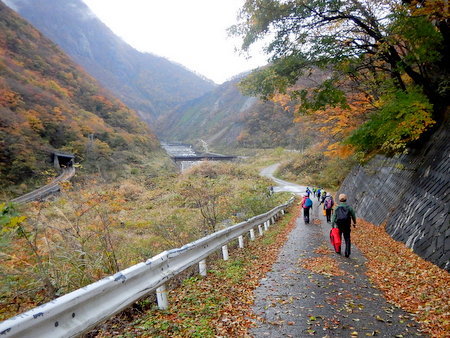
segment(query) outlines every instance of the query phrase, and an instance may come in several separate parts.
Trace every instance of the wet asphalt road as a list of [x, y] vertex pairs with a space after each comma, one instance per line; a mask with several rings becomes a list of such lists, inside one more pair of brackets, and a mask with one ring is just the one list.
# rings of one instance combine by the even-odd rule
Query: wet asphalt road
[[274, 186], [274, 192], [290, 192], [299, 195], [303, 194], [306, 190], [306, 186], [303, 186], [288, 182], [277, 178], [273, 176], [274, 172], [275, 172], [279, 165], [279, 163], [272, 165], [261, 170], [260, 174], [273, 180], [276, 184], [276, 186]]
[[[365, 275], [365, 257], [352, 245], [352, 255], [348, 258], [335, 254], [329, 240], [330, 228], [315, 199], [311, 219], [321, 220], [321, 225], [318, 221], [305, 224], [301, 216], [297, 219], [296, 226], [282, 249], [276, 262], [255, 292], [255, 303], [253, 309], [260, 319], [255, 323], [256, 327], [250, 330], [250, 334], [255, 337], [365, 337], [369, 336], [388, 337], [410, 337], [423, 336], [418, 330], [416, 323], [411, 320], [411, 315], [386, 302], [380, 291], [372, 286]], [[302, 267], [299, 261], [311, 259], [315, 257], [326, 257], [337, 262], [344, 275], [336, 276], [317, 274]], [[296, 193], [304, 193], [305, 187], [290, 185], [287, 181], [275, 180], [282, 184], [274, 191], [290, 191]], [[262, 171], [263, 175], [270, 176], [275, 169], [271, 166]], [[318, 254], [314, 250], [319, 247], [323, 249]]]

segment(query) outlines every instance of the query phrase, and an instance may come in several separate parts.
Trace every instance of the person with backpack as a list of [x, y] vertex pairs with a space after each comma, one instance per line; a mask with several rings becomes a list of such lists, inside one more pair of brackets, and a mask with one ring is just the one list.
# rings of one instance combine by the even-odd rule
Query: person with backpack
[[309, 188], [309, 187], [306, 188], [306, 192], [308, 196], [309, 197], [310, 197], [311, 191]]
[[333, 228], [336, 224], [341, 233], [341, 237], [343, 235], [345, 242], [345, 257], [349, 257], [351, 252], [351, 241], [350, 237], [351, 227], [351, 223], [353, 220], [353, 227], [356, 227], [356, 217], [353, 208], [346, 203], [347, 199], [346, 194], [339, 194], [339, 204], [334, 213], [332, 224], [331, 224]]
[[324, 208], [327, 221], [327, 223], [331, 223], [331, 218], [332, 210], [334, 205], [334, 201], [330, 193], [327, 193], [323, 203], [324, 205], [323, 209]]
[[318, 188], [317, 191], [317, 197], [319, 202], [320, 202], [321, 190], [321, 188]]
[[326, 198], [327, 194], [326, 191], [322, 191], [321, 194], [321, 199], [319, 205], [322, 204], [324, 204], [324, 202]]
[[308, 224], [309, 222], [309, 217], [310, 209], [313, 205], [313, 203], [311, 199], [309, 197], [307, 193], [304, 194], [304, 198], [302, 201], [302, 205], [304, 217], [305, 224]]

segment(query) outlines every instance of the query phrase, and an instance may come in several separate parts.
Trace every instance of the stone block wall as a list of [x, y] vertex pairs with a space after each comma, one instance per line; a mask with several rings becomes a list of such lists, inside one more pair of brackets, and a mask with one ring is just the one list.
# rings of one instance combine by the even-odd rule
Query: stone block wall
[[450, 272], [450, 130], [448, 122], [419, 150], [412, 151], [408, 154], [392, 158], [377, 156], [366, 165], [355, 167], [342, 184], [339, 192], [346, 193], [350, 204], [355, 207], [357, 216], [377, 225], [386, 224], [386, 231], [396, 240], [403, 242], [421, 257], [432, 262]]

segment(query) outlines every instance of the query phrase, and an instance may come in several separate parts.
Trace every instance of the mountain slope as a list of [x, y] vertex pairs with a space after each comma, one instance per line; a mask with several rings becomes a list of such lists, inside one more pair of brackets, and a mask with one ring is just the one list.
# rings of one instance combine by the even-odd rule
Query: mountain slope
[[38, 176], [46, 169], [50, 168], [49, 158], [50, 152], [56, 149], [75, 153], [78, 161], [90, 161], [100, 168], [106, 168], [119, 165], [121, 153], [142, 153], [158, 147], [158, 142], [147, 126], [138, 118], [137, 114], [104, 90], [54, 44], [2, 3], [0, 1], [0, 186], [4, 188], [12, 184], [18, 184], [29, 178]]
[[92, 13], [88, 7], [80, 0], [66, 0], [62, 1], [48, 0], [9, 0], [4, 1], [13, 8], [42, 32], [60, 46], [102, 84], [129, 106], [137, 110], [141, 117], [146, 121], [151, 121], [156, 117], [167, 112], [179, 104], [202, 95], [214, 87], [212, 82], [204, 79], [183, 67], [160, 57], [146, 53], [140, 53], [118, 37]]
[[300, 147], [308, 143], [308, 136], [301, 133], [300, 126], [293, 122], [293, 115], [271, 102], [264, 102], [256, 98], [242, 95], [237, 87], [240, 78], [225, 83], [200, 98], [189, 101], [157, 121], [157, 129], [161, 138], [170, 141], [185, 141], [194, 142], [198, 139], [202, 139], [212, 145], [219, 145], [272, 148], [279, 146]]

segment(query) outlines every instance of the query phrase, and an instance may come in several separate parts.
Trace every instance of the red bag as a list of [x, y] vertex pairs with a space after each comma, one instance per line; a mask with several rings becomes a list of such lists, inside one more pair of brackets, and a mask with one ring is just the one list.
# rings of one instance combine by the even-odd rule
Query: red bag
[[340, 230], [337, 228], [332, 228], [330, 231], [330, 240], [332, 245], [334, 246], [335, 250], [336, 253], [340, 253], [341, 249], [341, 237]]

